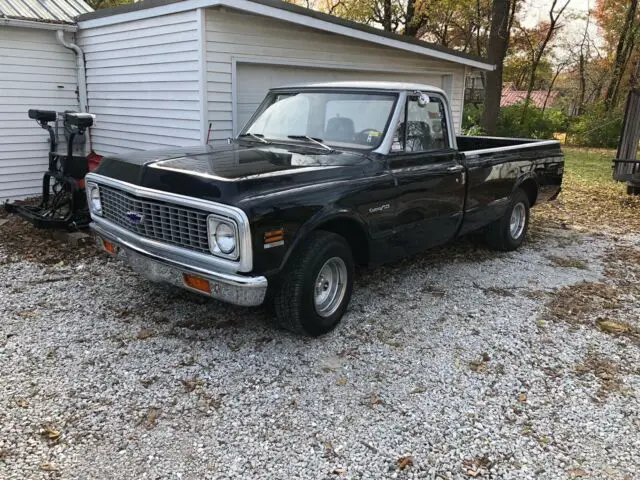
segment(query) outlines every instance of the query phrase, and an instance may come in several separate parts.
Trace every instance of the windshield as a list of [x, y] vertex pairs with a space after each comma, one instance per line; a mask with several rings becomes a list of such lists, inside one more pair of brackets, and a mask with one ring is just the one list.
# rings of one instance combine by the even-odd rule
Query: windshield
[[298, 92], [296, 93], [271, 94], [269, 100], [254, 119], [243, 131], [243, 135], [249, 138], [278, 141], [301, 141], [316, 145], [321, 141], [325, 146], [371, 150], [378, 147], [384, 137], [397, 97], [395, 93]]

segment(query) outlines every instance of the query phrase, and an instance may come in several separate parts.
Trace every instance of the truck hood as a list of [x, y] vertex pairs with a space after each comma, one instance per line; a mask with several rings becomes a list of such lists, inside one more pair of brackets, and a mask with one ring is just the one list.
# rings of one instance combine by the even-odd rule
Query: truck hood
[[330, 152], [304, 146], [260, 145], [245, 146], [235, 144], [223, 147], [200, 146], [158, 151], [134, 152], [104, 158], [96, 173], [139, 186], [223, 203], [240, 205], [244, 200], [289, 188], [326, 183], [349, 174], [344, 170], [360, 169], [365, 164], [370, 164], [371, 160], [364, 155], [348, 152]]

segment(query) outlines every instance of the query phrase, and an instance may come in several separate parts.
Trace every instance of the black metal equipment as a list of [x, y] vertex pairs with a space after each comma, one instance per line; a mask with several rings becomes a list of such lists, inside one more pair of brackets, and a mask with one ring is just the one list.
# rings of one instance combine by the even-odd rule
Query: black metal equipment
[[638, 147], [640, 140], [640, 90], [632, 90], [629, 94], [625, 110], [625, 114], [622, 133], [618, 147], [616, 157], [613, 162], [614, 163], [613, 176], [614, 180], [627, 182], [627, 193], [636, 195], [640, 194], [640, 160], [637, 159]]
[[90, 220], [84, 186], [84, 178], [89, 170], [87, 157], [83, 156], [73, 155], [74, 138], [78, 135], [83, 135], [87, 128], [93, 125], [94, 116], [86, 113], [65, 112], [63, 117], [65, 129], [69, 131], [66, 155], [57, 152], [57, 140], [53, 127], [48, 123], [56, 121], [57, 113], [53, 111], [30, 109], [28, 112], [29, 118], [36, 120], [39, 125], [49, 133], [50, 139], [49, 164], [43, 179], [42, 199], [39, 205], [31, 206], [21, 203], [8, 203], [4, 206], [8, 211], [16, 214], [24, 218], [39, 228], [61, 228], [74, 229], [87, 227]]

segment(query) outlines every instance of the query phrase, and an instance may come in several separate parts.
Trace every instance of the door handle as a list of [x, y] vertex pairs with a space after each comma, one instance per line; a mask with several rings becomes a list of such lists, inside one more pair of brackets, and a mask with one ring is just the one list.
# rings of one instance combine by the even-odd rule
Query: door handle
[[464, 167], [461, 165], [457, 165], [449, 167], [447, 169], [448, 172], [460, 172], [462, 171]]

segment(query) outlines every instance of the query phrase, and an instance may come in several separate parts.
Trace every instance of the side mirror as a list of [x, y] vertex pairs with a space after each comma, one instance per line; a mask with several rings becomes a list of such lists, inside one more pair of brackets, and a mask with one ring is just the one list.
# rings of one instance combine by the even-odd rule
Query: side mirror
[[428, 95], [418, 91], [416, 92], [415, 92], [418, 96], [417, 102], [419, 107], [423, 108], [428, 104], [430, 103], [430, 99]]

